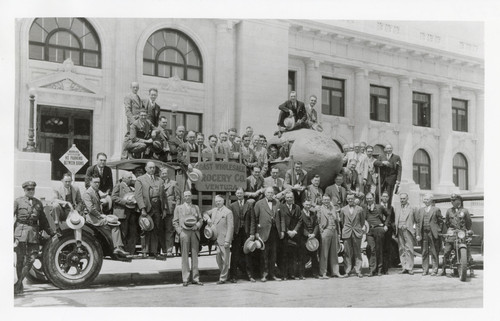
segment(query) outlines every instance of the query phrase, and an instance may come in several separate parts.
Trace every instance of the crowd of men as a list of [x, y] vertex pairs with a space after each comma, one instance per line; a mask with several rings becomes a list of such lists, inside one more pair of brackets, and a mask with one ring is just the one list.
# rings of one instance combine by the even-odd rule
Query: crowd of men
[[[176, 181], [169, 178], [169, 168], [156, 168], [155, 162], [148, 162], [143, 170], [123, 173], [118, 184], [114, 185], [106, 154], [98, 152], [96, 165], [87, 168], [84, 193], [73, 187], [71, 174], [62, 176], [61, 186], [54, 191], [53, 216], [57, 225], [76, 209], [85, 215], [86, 222], [98, 228], [112, 239], [115, 257], [128, 257], [135, 254], [138, 232], [141, 243], [140, 256], [161, 259], [172, 256], [177, 238], [181, 248], [183, 285], [202, 284], [199, 279], [198, 256], [201, 229], [206, 238], [214, 240], [217, 250], [216, 259], [221, 271], [219, 283], [236, 282], [240, 271], [250, 282], [271, 280], [304, 279], [306, 263], [310, 261], [314, 278], [347, 277], [353, 274], [361, 278], [361, 240], [366, 237], [370, 277], [387, 274], [393, 256], [391, 242], [393, 235], [398, 239], [402, 273], [413, 274], [414, 244], [422, 240], [423, 274], [429, 274], [429, 254], [433, 257], [431, 275], [436, 275], [439, 263], [437, 254], [442, 244], [439, 233], [448, 228], [464, 227], [470, 230], [470, 217], [467, 210], [462, 208], [460, 196], [452, 195], [452, 207], [443, 218], [439, 209], [432, 204], [432, 194], [424, 197], [424, 207], [410, 206], [407, 194], [397, 192], [401, 176], [401, 160], [388, 143], [382, 155], [373, 155], [373, 147], [362, 142], [344, 146], [344, 165], [331, 185], [322, 190], [319, 175], [310, 178], [299, 160], [282, 176], [273, 161], [289, 157], [290, 143], [267, 146], [266, 136], [254, 134], [250, 125], [239, 136], [236, 127], [209, 137], [205, 146], [205, 135], [177, 126], [174, 138], [167, 133], [167, 119], [159, 114], [156, 89], [149, 90], [150, 98], [142, 101], [137, 94], [140, 85], [134, 82], [125, 100], [128, 132], [125, 139], [123, 158], [148, 158], [181, 163], [191, 172], [199, 158], [190, 157], [190, 153], [201, 152], [205, 160], [222, 158], [231, 161], [229, 155], [236, 155], [248, 168], [246, 187], [233, 191], [237, 200], [227, 205], [221, 195], [215, 196], [213, 209], [204, 213], [193, 203], [192, 190], [181, 191]], [[22, 292], [22, 280], [36, 257], [37, 240], [32, 233], [43, 227], [51, 236], [58, 232], [47, 228], [42, 215], [43, 208], [34, 197], [35, 182], [26, 182], [23, 186], [26, 196], [16, 199], [14, 213], [17, 219], [15, 230], [19, 278], [16, 289]], [[292, 92], [289, 99], [279, 107], [278, 136], [285, 131], [305, 127], [321, 131], [314, 108], [316, 97], [311, 95], [308, 106], [296, 100], [296, 94]], [[392, 206], [392, 197], [400, 198], [400, 206]], [[342, 275], [339, 268], [339, 257], [343, 260], [345, 268]], [[445, 255], [451, 251], [447, 245]]]

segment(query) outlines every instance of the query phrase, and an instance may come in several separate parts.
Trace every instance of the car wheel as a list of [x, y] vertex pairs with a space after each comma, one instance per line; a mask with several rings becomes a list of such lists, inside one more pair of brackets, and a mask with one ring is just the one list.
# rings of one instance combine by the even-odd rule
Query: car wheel
[[46, 274], [49, 280], [57, 287], [61, 289], [73, 289], [88, 286], [97, 276], [101, 270], [103, 259], [103, 253], [101, 245], [94, 237], [87, 233], [83, 232], [80, 249], [78, 249], [73, 233], [68, 233], [59, 238], [48, 241], [44, 248], [43, 259], [43, 263]]

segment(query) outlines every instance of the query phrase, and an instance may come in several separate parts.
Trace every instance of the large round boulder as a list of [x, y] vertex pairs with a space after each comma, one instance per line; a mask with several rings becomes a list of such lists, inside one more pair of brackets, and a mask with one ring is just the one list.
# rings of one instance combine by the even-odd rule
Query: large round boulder
[[[318, 174], [321, 178], [320, 185], [323, 189], [328, 186], [334, 184], [334, 177], [342, 169], [343, 156], [338, 147], [331, 137], [324, 133], [308, 129], [302, 129], [283, 133], [282, 138], [272, 137], [268, 140], [268, 145], [275, 144], [281, 144], [286, 140], [293, 141], [290, 152], [293, 157], [294, 161], [301, 161], [303, 164], [302, 168], [308, 172], [308, 180], [307, 184], [310, 184], [311, 178]], [[285, 167], [285, 164], [279, 164], [278, 167]]]

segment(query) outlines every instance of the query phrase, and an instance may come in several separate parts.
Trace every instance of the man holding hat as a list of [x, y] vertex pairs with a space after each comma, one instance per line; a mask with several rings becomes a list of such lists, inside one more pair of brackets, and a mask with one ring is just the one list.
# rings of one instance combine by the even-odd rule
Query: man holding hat
[[121, 234], [119, 227], [118, 217], [111, 215], [115, 220], [108, 220], [108, 216], [104, 215], [102, 210], [99, 190], [100, 178], [97, 176], [90, 181], [90, 187], [84, 192], [82, 196], [86, 209], [86, 220], [88, 223], [93, 225], [103, 233], [107, 238], [112, 240], [114, 249], [113, 254], [120, 256], [126, 256], [130, 254], [123, 249], [123, 244]]
[[141, 216], [149, 216], [153, 219], [154, 225], [153, 230], [145, 233], [145, 248], [143, 248], [143, 254], [146, 253], [159, 259], [161, 259], [159, 245], [159, 227], [161, 223], [162, 213], [162, 208], [160, 191], [163, 180], [155, 176], [155, 172], [156, 166], [154, 162], [148, 162], [146, 165], [146, 174], [143, 175], [137, 178], [135, 185], [135, 195], [138, 207], [141, 213]]
[[65, 173], [62, 178], [60, 186], [56, 189], [54, 189], [54, 198], [52, 202], [52, 211], [55, 222], [56, 225], [65, 220], [69, 213], [72, 208], [78, 211], [82, 211], [84, 206], [81, 196], [80, 190], [72, 185], [72, 177], [70, 173]]
[[215, 198], [215, 203], [216, 207], [206, 213], [205, 217], [210, 228], [213, 228], [216, 235], [216, 240], [217, 250], [216, 261], [221, 272], [219, 280], [216, 284], [224, 284], [228, 277], [230, 262], [230, 248], [234, 229], [233, 214], [224, 204], [224, 198], [218, 194]]
[[198, 257], [200, 235], [199, 231], [202, 227], [203, 219], [199, 209], [197, 205], [192, 204], [192, 195], [190, 191], [184, 191], [183, 195], [184, 203], [176, 207], [174, 212], [173, 225], [180, 237], [182, 261], [182, 274], [183, 286], [188, 286], [190, 273], [189, 262], [189, 252], [191, 252], [191, 256], [192, 264], [191, 268], [192, 272], [192, 284], [203, 285], [199, 280]]
[[[469, 234], [473, 234], [471, 230], [472, 223], [469, 211], [463, 207], [463, 203], [462, 198], [460, 195], [454, 193], [450, 195], [450, 199], [452, 207], [447, 210], [445, 217], [443, 229], [443, 233], [447, 233], [449, 229], [454, 230], [458, 229], [462, 230], [466, 230]], [[444, 248], [443, 267], [441, 276], [446, 276], [446, 264], [452, 251], [454, 246], [454, 242], [446, 242], [446, 237], [445, 240]], [[467, 254], [468, 256], [468, 260], [471, 261], [472, 259], [470, 249]]]
[[152, 136], [153, 142], [152, 144], [153, 158], [158, 159], [162, 161], [168, 161], [168, 157], [170, 150], [170, 137], [168, 133], [168, 122], [166, 116], [160, 116], [159, 119], [158, 127], [154, 128], [152, 132]]
[[[230, 205], [230, 209], [233, 213], [234, 233], [231, 249], [230, 278], [230, 282], [236, 283], [238, 265], [243, 272], [244, 269], [250, 282], [255, 282], [255, 280], [252, 276], [252, 253], [244, 253], [244, 246], [250, 235], [251, 221], [253, 215], [253, 209], [254, 201], [252, 200], [245, 201], [244, 196], [244, 192], [242, 188], [238, 188], [235, 193], [237, 200]], [[245, 261], [244, 268], [241, 268], [240, 261], [243, 256]]]
[[120, 228], [123, 238], [125, 241], [125, 248], [130, 254], [134, 255], [137, 236], [137, 219], [136, 204], [134, 192], [132, 185], [133, 185], [133, 174], [127, 171], [123, 175], [119, 184], [115, 185], [112, 192], [113, 210], [113, 214], [119, 218], [120, 223]]
[[30, 270], [38, 256], [39, 248], [38, 232], [40, 227], [44, 230], [51, 236], [55, 235], [55, 231], [51, 230], [43, 209], [43, 205], [40, 200], [34, 197], [36, 184], [34, 181], [28, 181], [21, 184], [24, 191], [24, 196], [15, 199], [14, 204], [14, 245], [17, 259], [16, 264], [17, 281], [14, 287], [14, 293], [19, 294], [23, 292], [23, 280]]
[[[297, 95], [295, 91], [290, 91], [290, 99], [286, 101], [278, 107], [280, 111], [277, 124], [278, 126], [278, 131], [274, 134], [281, 138], [282, 132], [297, 129], [299, 129], [307, 125], [306, 124], [307, 116], [305, 106], [303, 102], [297, 100]], [[288, 117], [293, 118], [293, 126], [287, 128], [285, 125], [285, 119]]]
[[303, 209], [300, 217], [298, 229], [299, 233], [302, 237], [300, 249], [299, 254], [301, 258], [301, 262], [299, 265], [299, 278], [304, 280], [305, 270], [305, 265], [308, 260], [311, 259], [312, 267], [312, 274], [314, 278], [318, 278], [319, 268], [317, 249], [312, 251], [308, 250], [305, 245], [308, 240], [316, 239], [319, 233], [318, 221], [315, 213], [310, 211], [312, 205], [310, 200], [306, 200], [303, 204]]
[[354, 268], [359, 278], [362, 278], [361, 267], [362, 263], [361, 248], [361, 240], [364, 233], [365, 217], [365, 213], [362, 207], [355, 205], [355, 197], [353, 193], [349, 193], [347, 196], [348, 205], [342, 208], [340, 214], [340, 221], [343, 227], [341, 236], [344, 241], [345, 251], [345, 259], [346, 267], [345, 276], [348, 277], [354, 265]]
[[285, 195], [285, 204], [280, 204], [280, 210], [281, 214], [284, 218], [285, 230], [286, 232], [283, 244], [284, 251], [283, 251], [281, 267], [282, 267], [282, 274], [283, 280], [289, 279], [295, 279], [295, 276], [299, 276], [298, 271], [299, 273], [301, 261], [299, 256], [300, 244], [300, 237], [298, 234], [301, 211], [300, 207], [294, 203], [294, 197], [292, 192], [288, 191]]
[[320, 264], [320, 278], [324, 279], [328, 279], [327, 275], [327, 268], [330, 266], [333, 277], [341, 277], [339, 270], [338, 258], [339, 238], [339, 216], [337, 212], [338, 206], [333, 204], [329, 196], [325, 194], [322, 200], [322, 205], [317, 212], [319, 225], [319, 230], [321, 237]]
[[181, 204], [181, 192], [176, 181], [169, 178], [168, 167], [163, 167], [160, 171], [160, 177], [163, 181], [160, 190], [162, 201], [162, 224], [160, 227], [160, 243], [162, 247], [162, 250], [166, 251], [167, 256], [173, 256], [172, 251], [174, 244], [175, 234], [175, 230], [173, 226], [173, 218], [175, 207]]

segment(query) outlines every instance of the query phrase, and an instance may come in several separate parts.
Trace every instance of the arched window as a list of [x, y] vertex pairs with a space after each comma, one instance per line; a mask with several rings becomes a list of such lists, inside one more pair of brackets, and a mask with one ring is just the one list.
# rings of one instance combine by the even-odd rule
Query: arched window
[[415, 183], [419, 184], [421, 189], [426, 190], [431, 190], [431, 170], [430, 158], [427, 152], [422, 149], [418, 149], [414, 155], [413, 160], [413, 179]]
[[456, 186], [461, 190], [468, 190], [468, 164], [466, 159], [464, 155], [460, 153], [456, 153], [453, 159], [453, 181]]
[[82, 18], [36, 18], [30, 29], [29, 38], [29, 58], [32, 59], [61, 63], [70, 57], [74, 64], [87, 67], [101, 68], [101, 47], [99, 38], [95, 30], [87, 20]]
[[153, 33], [148, 39], [145, 45], [143, 53], [143, 74], [167, 78], [177, 75], [180, 79], [195, 82], [203, 82], [203, 65], [201, 55], [197, 46], [186, 34], [174, 29], [162, 29]]

